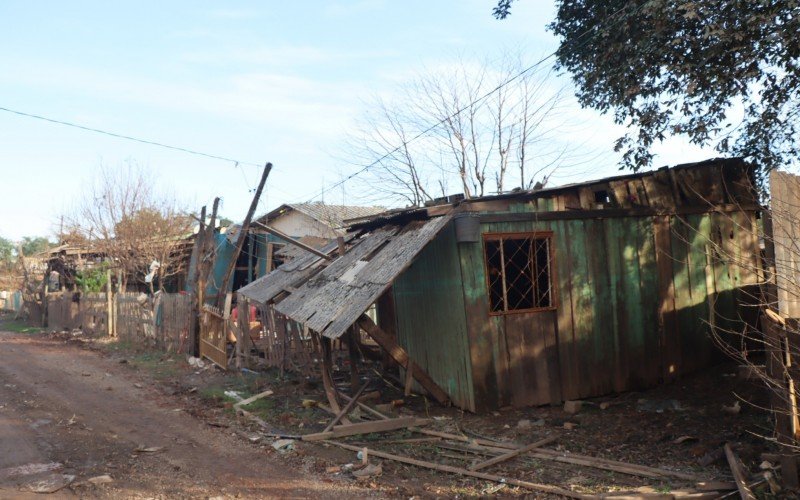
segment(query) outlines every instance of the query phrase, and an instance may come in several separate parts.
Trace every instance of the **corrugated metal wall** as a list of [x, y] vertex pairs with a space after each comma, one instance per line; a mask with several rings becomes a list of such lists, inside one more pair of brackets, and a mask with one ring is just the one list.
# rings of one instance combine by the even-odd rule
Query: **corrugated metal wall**
[[470, 358], [464, 309], [461, 273], [455, 239], [454, 229], [451, 222], [418, 256], [413, 263], [395, 282], [393, 286], [397, 323], [398, 343], [405, 348], [413, 360], [429, 373], [434, 380], [446, 391], [457, 406], [474, 411]]

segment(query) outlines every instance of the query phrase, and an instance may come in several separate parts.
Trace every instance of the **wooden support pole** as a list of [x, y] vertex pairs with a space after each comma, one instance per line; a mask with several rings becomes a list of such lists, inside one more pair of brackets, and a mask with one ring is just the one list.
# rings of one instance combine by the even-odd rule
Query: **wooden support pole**
[[[513, 479], [451, 466], [429, 462], [392, 454], [372, 449], [368, 449], [368, 453], [373, 456], [425, 468], [501, 483], [517, 486], [537, 491], [573, 498], [583, 499], [596, 498], [594, 495], [586, 495], [554, 486]], [[353, 451], [362, 451], [363, 447], [354, 446], [334, 441], [325, 441], [326, 443], [341, 447]]]
[[[341, 411], [336, 395], [336, 391], [332, 379], [331, 370], [332, 366], [331, 353], [331, 348], [330, 339], [324, 338], [320, 338], [321, 349], [322, 353], [322, 377], [324, 389], [330, 406], [337, 414]], [[342, 417], [342, 422], [349, 423], [349, 421], [346, 417]]]
[[431, 378], [429, 374], [420, 368], [417, 364], [410, 362], [410, 358], [405, 350], [396, 343], [396, 341], [374, 323], [367, 315], [362, 314], [358, 321], [358, 325], [363, 329], [401, 366], [411, 371], [413, 376], [432, 397], [441, 404], [448, 404], [450, 400], [446, 392]]
[[513, 450], [480, 463], [469, 467], [469, 470], [475, 471], [498, 464], [540, 447], [551, 443], [557, 440], [559, 436], [551, 436], [538, 441], [537, 441], [519, 449]]
[[355, 406], [358, 401], [358, 399], [363, 393], [367, 386], [368, 386], [370, 382], [369, 380], [362, 385], [350, 400], [340, 412], [338, 412], [334, 419], [330, 423], [324, 430], [323, 432], [328, 432], [332, 430], [334, 426], [338, 424], [341, 419], [349, 414]]
[[358, 337], [360, 333], [360, 329], [355, 325], [350, 328], [348, 335], [348, 348], [350, 367], [351, 387], [354, 392], [358, 389], [360, 381], [358, 370], [358, 349], [357, 345]]
[[106, 273], [106, 304], [107, 310], [106, 325], [107, 335], [112, 338], [114, 335], [112, 319], [113, 313], [112, 309], [113, 307], [113, 294], [111, 278], [111, 270], [107, 268]]
[[227, 292], [228, 285], [231, 279], [237, 261], [245, 242], [248, 237], [251, 222], [267, 179], [272, 168], [272, 164], [268, 162], [265, 166], [263, 173], [246, 216], [242, 224], [235, 248], [222, 279], [222, 283], [218, 293], [218, 297]]

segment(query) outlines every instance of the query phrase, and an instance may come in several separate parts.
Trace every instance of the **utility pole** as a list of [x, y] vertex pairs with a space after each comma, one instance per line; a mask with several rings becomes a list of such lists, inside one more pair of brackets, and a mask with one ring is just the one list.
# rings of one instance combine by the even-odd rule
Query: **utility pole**
[[257, 207], [265, 184], [273, 165], [268, 162], [265, 166], [262, 176], [247, 214], [244, 220], [237, 240], [237, 244], [232, 255], [225, 273], [224, 272], [222, 283], [217, 296], [217, 306], [223, 308], [223, 301], [237, 261], [247, 237], [253, 216]]

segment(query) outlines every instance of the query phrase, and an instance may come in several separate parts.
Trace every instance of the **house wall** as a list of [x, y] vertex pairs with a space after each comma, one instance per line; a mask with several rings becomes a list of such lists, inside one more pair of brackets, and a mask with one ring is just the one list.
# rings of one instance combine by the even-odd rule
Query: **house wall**
[[[490, 316], [484, 260], [483, 243], [458, 243], [466, 311], [476, 405], [478, 409], [515, 405], [546, 404], [650, 386], [711, 364], [722, 357], [712, 338], [709, 323], [734, 328], [738, 301], [746, 299], [746, 287], [757, 284], [758, 254], [754, 212], [738, 212], [731, 214], [710, 214], [481, 223], [480, 232], [505, 232], [552, 231], [555, 255], [554, 282], [557, 289], [557, 310]], [[510, 205], [509, 212], [535, 210], [538, 206], [528, 204]], [[539, 207], [551, 210], [552, 200], [540, 200]], [[710, 315], [710, 304], [716, 304], [716, 315]]]
[[395, 280], [393, 287], [398, 342], [421, 367], [446, 391], [457, 406], [475, 411], [466, 320], [464, 313], [463, 287], [454, 230], [452, 222], [430, 243], [422, 251], [408, 269]]
[[268, 222], [270, 226], [294, 238], [298, 238], [306, 236], [312, 236], [324, 238], [335, 238], [337, 235], [335, 231], [323, 223], [303, 213], [296, 210], [291, 210]]

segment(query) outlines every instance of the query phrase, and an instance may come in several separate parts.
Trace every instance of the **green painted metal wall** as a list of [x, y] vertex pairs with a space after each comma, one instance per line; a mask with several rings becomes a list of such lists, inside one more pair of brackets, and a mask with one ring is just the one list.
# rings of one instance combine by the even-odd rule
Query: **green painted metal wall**
[[472, 388], [471, 367], [464, 310], [463, 288], [453, 225], [451, 223], [420, 253], [413, 263], [394, 283], [393, 288], [397, 322], [398, 343], [405, 348], [413, 360], [429, 373], [434, 380], [446, 391], [457, 406], [475, 411], [475, 405]]

